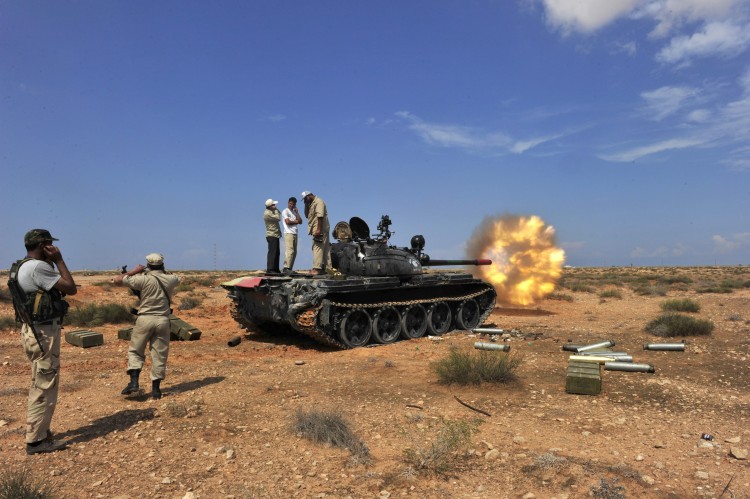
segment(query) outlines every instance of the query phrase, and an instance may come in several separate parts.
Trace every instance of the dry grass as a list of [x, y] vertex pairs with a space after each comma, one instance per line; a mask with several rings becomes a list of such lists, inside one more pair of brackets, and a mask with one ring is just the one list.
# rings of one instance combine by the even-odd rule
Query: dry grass
[[663, 337], [703, 336], [711, 334], [715, 326], [711, 321], [695, 319], [691, 317], [680, 314], [666, 314], [653, 320], [646, 325], [645, 330], [653, 335]]
[[692, 300], [688, 299], [673, 299], [664, 301], [661, 305], [661, 309], [664, 311], [691, 312], [696, 313], [700, 311], [700, 304]]
[[92, 303], [78, 307], [71, 308], [65, 318], [65, 322], [72, 325], [82, 327], [94, 327], [109, 324], [134, 323], [134, 317], [126, 307], [120, 304], [113, 303], [95, 304]]
[[447, 357], [435, 362], [432, 366], [438, 377], [440, 383], [445, 384], [457, 383], [462, 385], [475, 384], [480, 384], [484, 382], [495, 383], [505, 383], [516, 379], [515, 371], [521, 364], [523, 360], [522, 356], [511, 353], [488, 351], [467, 351], [451, 348]]
[[48, 484], [44, 483], [40, 477], [36, 477], [26, 468], [19, 469], [7, 469], [0, 473], [0, 499], [52, 499], [54, 496], [52, 487]]
[[362, 461], [369, 457], [369, 450], [365, 443], [353, 434], [348, 424], [339, 411], [326, 411], [314, 410], [306, 411], [300, 408], [295, 414], [293, 426], [294, 432], [311, 441], [330, 445], [336, 447], [348, 449], [352, 455]]
[[465, 451], [469, 446], [473, 435], [478, 432], [480, 421], [455, 421], [444, 419], [435, 437], [427, 447], [407, 448], [404, 452], [405, 459], [409, 467], [407, 473], [411, 474], [423, 472], [442, 474], [451, 470], [461, 451]]

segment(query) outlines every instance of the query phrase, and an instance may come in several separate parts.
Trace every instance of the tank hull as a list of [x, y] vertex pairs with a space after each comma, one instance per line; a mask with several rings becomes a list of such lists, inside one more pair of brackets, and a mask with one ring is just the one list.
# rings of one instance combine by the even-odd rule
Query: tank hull
[[270, 332], [294, 330], [311, 337], [324, 344], [338, 348], [350, 348], [420, 337], [426, 334], [440, 334], [457, 329], [470, 329], [481, 325], [494, 308], [496, 295], [493, 287], [465, 272], [433, 272], [413, 276], [406, 280], [394, 276], [372, 277], [352, 276], [282, 277], [270, 276], [241, 278], [222, 284], [232, 302], [232, 315], [244, 329], [260, 328]]

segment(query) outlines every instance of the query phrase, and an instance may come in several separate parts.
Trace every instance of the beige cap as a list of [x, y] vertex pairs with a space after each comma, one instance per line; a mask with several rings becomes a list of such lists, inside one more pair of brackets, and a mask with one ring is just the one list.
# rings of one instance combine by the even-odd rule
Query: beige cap
[[146, 256], [146, 260], [148, 264], [153, 265], [162, 265], [164, 261], [164, 258], [162, 254], [158, 253], [151, 253]]
[[274, 200], [271, 198], [270, 198], [265, 201], [265, 206], [267, 207], [271, 207], [269, 206], [274, 205], [278, 204], [278, 201]]

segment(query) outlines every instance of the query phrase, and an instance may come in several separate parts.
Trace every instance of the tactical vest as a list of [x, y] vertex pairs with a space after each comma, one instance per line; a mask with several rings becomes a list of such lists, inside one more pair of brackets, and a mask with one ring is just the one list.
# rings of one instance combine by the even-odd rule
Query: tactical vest
[[[34, 322], [44, 322], [56, 319], [62, 319], [68, 310], [69, 305], [63, 298], [63, 294], [58, 290], [54, 288], [48, 291], [40, 289], [34, 292], [25, 293], [24, 296], [18, 297], [22, 305]], [[34, 259], [30, 258], [26, 258], [21, 260], [16, 261], [11, 267], [9, 275], [9, 287], [12, 291], [13, 288], [21, 289], [20, 285], [14, 287], [10, 286], [10, 281], [17, 281], [18, 272], [22, 264]], [[20, 315], [16, 309], [16, 321], [23, 322]]]

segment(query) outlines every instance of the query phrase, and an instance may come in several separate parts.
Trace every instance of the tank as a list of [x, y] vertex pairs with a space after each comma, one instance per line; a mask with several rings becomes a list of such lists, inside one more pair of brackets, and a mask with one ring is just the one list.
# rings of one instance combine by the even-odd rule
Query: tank
[[441, 335], [452, 330], [469, 330], [480, 326], [494, 308], [497, 293], [491, 285], [464, 271], [452, 270], [438, 271], [429, 267], [491, 265], [491, 260], [433, 260], [424, 252], [425, 240], [422, 235], [412, 236], [409, 248], [389, 245], [391, 219], [385, 214], [378, 225], [379, 234], [371, 236], [368, 224], [358, 217], [337, 224], [333, 231], [334, 242], [331, 246], [331, 267], [324, 275], [260, 275], [243, 277], [222, 284], [231, 300], [231, 315], [244, 329], [259, 328], [269, 332], [297, 331], [327, 345], [343, 349], [361, 347], [371, 344], [387, 344], [398, 340], [419, 338], [426, 334]]

